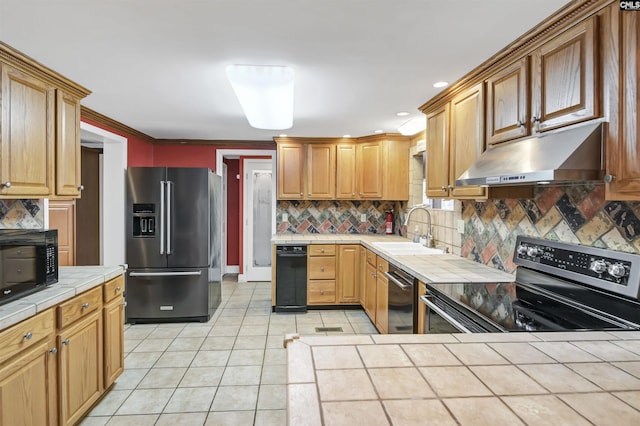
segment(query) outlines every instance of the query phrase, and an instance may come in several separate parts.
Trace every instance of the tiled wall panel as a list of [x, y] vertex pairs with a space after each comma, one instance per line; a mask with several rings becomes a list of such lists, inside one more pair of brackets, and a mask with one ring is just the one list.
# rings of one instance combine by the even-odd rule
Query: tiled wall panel
[[43, 228], [44, 224], [43, 200], [39, 199], [24, 199], [22, 200], [0, 200], [0, 228], [5, 229], [17, 228], [28, 229], [38, 229]]

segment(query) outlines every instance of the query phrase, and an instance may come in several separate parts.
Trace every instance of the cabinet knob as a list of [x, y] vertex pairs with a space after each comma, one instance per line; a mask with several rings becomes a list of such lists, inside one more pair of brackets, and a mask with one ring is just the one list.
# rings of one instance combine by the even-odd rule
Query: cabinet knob
[[540, 119], [540, 118], [536, 116], [532, 116], [531, 121], [533, 123], [535, 123], [539, 121]]
[[90, 303], [85, 303], [81, 305], [82, 309], [88, 309], [90, 305], [88, 304]]
[[321, 249], [321, 253], [324, 253], [325, 251], [325, 249]]
[[447, 187], [449, 190], [453, 190], [455, 188], [451, 185], [447, 185], [449, 186]]
[[70, 339], [69, 338], [65, 339], [63, 342], [62, 340], [62, 344], [67, 345], [67, 347], [70, 343]]
[[362, 196], [363, 195], [362, 192], [359, 192], [359, 196]]
[[323, 295], [324, 295], [324, 290], [320, 290], [320, 294]]
[[11, 183], [12, 182], [8, 181], [7, 182], [0, 184], [0, 186], [2, 186], [6, 188], [10, 188], [11, 187]]
[[27, 332], [29, 333], [26, 333], [23, 337], [24, 340], [28, 340], [32, 339], [33, 335], [32, 332]]
[[55, 355], [56, 353], [57, 355], [58, 349], [55, 347], [49, 350], [50, 353]]
[[116, 294], [117, 293], [121, 291], [121, 287], [116, 287], [115, 290]]
[[616, 179], [616, 175], [606, 174], [603, 179], [605, 183], [611, 183]]
[[307, 194], [310, 196], [313, 194], [310, 192]]
[[517, 127], [519, 128], [524, 127], [525, 124], [523, 120], [518, 120], [517, 123]]
[[323, 271], [324, 271], [324, 267], [321, 267], [320, 270]]
[[76, 188], [80, 191], [83, 191], [85, 189], [84, 185], [81, 185]]
[[303, 196], [303, 193], [301, 191], [300, 196]]
[[352, 193], [352, 196], [355, 196], [355, 193]]
[[441, 186], [441, 190], [444, 191], [448, 190], [447, 189], [445, 186]]

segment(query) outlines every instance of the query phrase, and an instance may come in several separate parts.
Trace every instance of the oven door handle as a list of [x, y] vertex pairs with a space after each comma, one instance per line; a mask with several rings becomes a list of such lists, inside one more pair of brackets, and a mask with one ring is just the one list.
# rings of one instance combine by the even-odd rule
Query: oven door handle
[[407, 290], [413, 288], [413, 285], [409, 285], [402, 283], [402, 282], [385, 271], [385, 272], [382, 273], [392, 282], [397, 286], [403, 290]]
[[421, 296], [420, 299], [427, 307], [431, 309], [435, 312], [442, 317], [453, 326], [460, 331], [466, 333], [473, 333], [465, 327], [460, 323], [429, 300], [427, 296]]

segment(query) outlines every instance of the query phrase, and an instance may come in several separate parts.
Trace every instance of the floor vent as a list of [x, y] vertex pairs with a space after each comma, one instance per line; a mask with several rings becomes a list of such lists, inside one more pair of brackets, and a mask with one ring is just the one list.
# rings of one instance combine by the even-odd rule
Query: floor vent
[[315, 330], [317, 333], [320, 332], [343, 332], [343, 331], [342, 327], [316, 327]]

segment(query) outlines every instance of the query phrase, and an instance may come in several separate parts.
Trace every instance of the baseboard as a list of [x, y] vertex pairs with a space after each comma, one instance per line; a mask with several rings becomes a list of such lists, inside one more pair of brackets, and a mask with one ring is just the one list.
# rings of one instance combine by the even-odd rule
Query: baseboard
[[225, 273], [233, 274], [234, 273], [239, 273], [239, 266], [237, 265], [227, 265], [225, 269]]
[[247, 279], [246, 275], [244, 274], [239, 274], [238, 277], [238, 282], [248, 282]]

